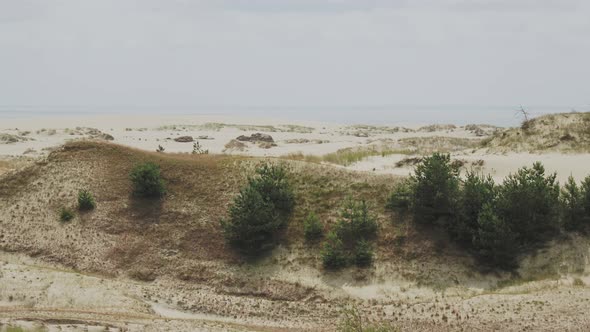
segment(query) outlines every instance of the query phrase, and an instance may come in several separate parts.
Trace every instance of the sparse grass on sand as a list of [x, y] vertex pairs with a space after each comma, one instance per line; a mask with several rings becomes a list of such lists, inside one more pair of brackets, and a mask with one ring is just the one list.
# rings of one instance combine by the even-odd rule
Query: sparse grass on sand
[[301, 152], [285, 155], [283, 158], [294, 160], [300, 160], [318, 163], [325, 162], [344, 166], [348, 166], [373, 156], [381, 156], [383, 157], [396, 154], [411, 154], [415, 152], [408, 149], [398, 149], [380, 148], [376, 146], [370, 146], [372, 147], [354, 148], [347, 148], [338, 150], [338, 151], [321, 156], [305, 155]]
[[518, 128], [512, 128], [497, 132], [492, 136], [482, 141], [481, 147], [485, 148], [492, 152], [531, 152], [536, 153], [540, 152], [555, 151], [566, 153], [583, 153], [590, 152], [590, 113], [563, 113], [542, 116], [529, 120]]
[[470, 149], [480, 146], [481, 139], [477, 138], [463, 138], [440, 136], [432, 136], [430, 137], [413, 137], [403, 138], [398, 141], [401, 147], [405, 149], [409, 149], [413, 150], [413, 153], [425, 155], [435, 153], [433, 152], [446, 153]]
[[[206, 155], [172, 154], [143, 151], [114, 144], [85, 141], [68, 142], [62, 149], [52, 152], [44, 164], [34, 165], [12, 175], [0, 183], [0, 197], [9, 200], [9, 204], [0, 204], [0, 213], [23, 215], [23, 222], [5, 224], [4, 234], [14, 239], [5, 249], [17, 251], [36, 251], [51, 252], [56, 262], [75, 267], [82, 262], [92, 262], [88, 268], [97, 271], [112, 271], [113, 264], [121, 273], [150, 268], [156, 275], [177, 275], [184, 266], [198, 260], [232, 262], [238, 258], [226, 244], [219, 225], [220, 219], [226, 216], [229, 204], [260, 162], [285, 162], [289, 164], [297, 202], [292, 219], [284, 234], [284, 245], [305, 244], [303, 233], [303, 221], [310, 211], [315, 211], [322, 222], [328, 225], [336, 220], [343, 200], [349, 195], [356, 199], [364, 199], [374, 207], [382, 221], [387, 219], [384, 208], [388, 194], [397, 181], [395, 176], [373, 176], [306, 162], [224, 155]], [[91, 214], [81, 216], [81, 223], [71, 223], [68, 227], [85, 227], [85, 232], [99, 235], [86, 237], [62, 234], [56, 236], [60, 241], [50, 242], [43, 233], [36, 232], [40, 223], [56, 232], [67, 232], [65, 226], [43, 222], [47, 211], [58, 211], [63, 204], [75, 201], [80, 188], [86, 188], [93, 193], [99, 208]], [[168, 185], [165, 199], [155, 201], [132, 196], [132, 188], [129, 173], [134, 165], [152, 161], [160, 166], [162, 176]], [[179, 251], [178, 264], [168, 264], [169, 257], [164, 254], [169, 250]], [[106, 240], [113, 246], [104, 247]], [[195, 273], [194, 278], [207, 271]]]
[[283, 156], [283, 158], [293, 160], [300, 160], [318, 163], [325, 162], [345, 166], [349, 166], [370, 157], [380, 156], [384, 157], [392, 155], [422, 155], [429, 154], [433, 152], [451, 152], [474, 148], [480, 145], [480, 139], [445, 137], [411, 137], [398, 140], [398, 146], [382, 145], [372, 145], [360, 147], [353, 147], [341, 149], [335, 152], [326, 154], [322, 156], [306, 155], [301, 152], [293, 153]]
[[[220, 155], [169, 154], [143, 151], [105, 142], [78, 141], [69, 143], [53, 152], [45, 159], [5, 175], [0, 182], [0, 219], [4, 241], [0, 240], [0, 247], [3, 251], [33, 255], [50, 263], [110, 277], [129, 277], [146, 282], [141, 294], [152, 294], [150, 286], [167, 288], [154, 299], [173, 299], [180, 309], [196, 312], [206, 308], [208, 313], [225, 317], [257, 317], [282, 323], [311, 322], [304, 330], [335, 327], [340, 317], [337, 304], [351, 300], [362, 305], [360, 309], [372, 326], [378, 327], [382, 319], [405, 330], [442, 330], [459, 326], [468, 330], [503, 330], [513, 322], [506, 322], [504, 313], [496, 311], [501, 303], [507, 312], [522, 306], [520, 302], [502, 300], [515, 291], [515, 300], [528, 300], [525, 287], [497, 291], [484, 299], [492, 302], [462, 300], [459, 296], [446, 296], [469, 286], [471, 280], [481, 281], [475, 265], [463, 249], [452, 245], [445, 235], [430, 227], [421, 227], [385, 211], [385, 204], [390, 192], [400, 179], [394, 176], [350, 171], [346, 169], [305, 161], [305, 156], [297, 160]], [[247, 263], [227, 246], [219, 225], [233, 199], [260, 162], [284, 162], [290, 166], [296, 203], [293, 216], [281, 237], [281, 246], [260, 261]], [[349, 195], [356, 200], [366, 200], [379, 221], [379, 234], [375, 242], [375, 266], [365, 270], [346, 270], [339, 274], [322, 273], [318, 246], [305, 242], [303, 222], [312, 210], [328, 232], [337, 222], [343, 200]], [[158, 163], [168, 186], [168, 194], [160, 201], [133, 197], [129, 173], [133, 166], [143, 162]], [[55, 213], [60, 205], [75, 201], [79, 188], [88, 188], [95, 196], [98, 206], [93, 213], [79, 215], [75, 222], [64, 225], [55, 221]], [[392, 300], [359, 301], [344, 293], [342, 285], [349, 282], [350, 288], [380, 285], [404, 282]], [[555, 308], [580, 317], [580, 311], [572, 308], [570, 299], [576, 297], [585, 301], [587, 288], [579, 286], [573, 294], [554, 293], [567, 304]], [[552, 319], [556, 330], [564, 330], [551, 312], [537, 312], [535, 317], [525, 316], [529, 312], [523, 309], [523, 317], [530, 322]], [[428, 288], [438, 290], [452, 289], [449, 293], [431, 294]], [[305, 282], [312, 275], [313, 286]], [[427, 317], [438, 317], [436, 322]]]

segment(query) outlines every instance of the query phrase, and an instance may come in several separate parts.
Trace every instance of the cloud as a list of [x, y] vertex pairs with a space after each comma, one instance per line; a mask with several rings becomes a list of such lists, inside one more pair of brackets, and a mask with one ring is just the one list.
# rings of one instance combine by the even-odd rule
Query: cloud
[[114, 104], [201, 105], [233, 104], [256, 105], [322, 105], [475, 103], [480, 104], [587, 104], [590, 88], [585, 81], [590, 75], [590, 68], [586, 63], [590, 55], [590, 10], [586, 1], [564, 0], [471, 0], [365, 1], [257, 0], [253, 1], [111, 0], [0, 0], [0, 101], [10, 104]]

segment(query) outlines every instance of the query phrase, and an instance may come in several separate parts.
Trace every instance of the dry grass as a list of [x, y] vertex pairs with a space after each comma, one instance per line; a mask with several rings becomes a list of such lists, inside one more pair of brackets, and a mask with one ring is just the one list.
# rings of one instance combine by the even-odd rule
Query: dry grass
[[[147, 152], [107, 143], [91, 142], [72, 142], [51, 154], [46, 162], [31, 165], [0, 179], [0, 250], [27, 253], [54, 264], [62, 264], [77, 270], [111, 276], [127, 276], [148, 282], [155, 280], [150, 286], [165, 285], [179, 292], [180, 297], [168, 292], [154, 298], [174, 300], [180, 309], [230, 317], [273, 317], [277, 322], [308, 321], [327, 329], [338, 319], [337, 306], [351, 300], [340, 291], [343, 284], [362, 285], [402, 279], [414, 282], [417, 288], [385, 302], [354, 301], [362, 304], [362, 310], [373, 323], [385, 320], [408, 330], [434, 330], [458, 327], [475, 330], [502, 329], [505, 316], [478, 308], [498, 308], [498, 301], [485, 305], [461, 302], [457, 296], [411, 294], [423, 285], [441, 289], [462, 287], [478, 271], [462, 249], [455, 247], [434, 229], [418, 226], [386, 213], [384, 207], [388, 194], [397, 181], [397, 177], [349, 171], [345, 169], [296, 160], [254, 158], [222, 155], [196, 155]], [[290, 167], [297, 202], [293, 217], [281, 240], [281, 247], [260, 261], [245, 261], [226, 246], [218, 225], [232, 199], [259, 162], [284, 162]], [[348, 195], [368, 201], [379, 221], [380, 229], [375, 248], [375, 267], [363, 270], [347, 270], [337, 275], [320, 274], [319, 247], [305, 244], [302, 224], [309, 211], [315, 211], [328, 230], [336, 222], [341, 201]], [[128, 174], [133, 165], [145, 160], [160, 164], [169, 193], [159, 201], [132, 198]], [[65, 225], [55, 222], [55, 208], [74, 201], [80, 188], [86, 188], [95, 194], [98, 208]], [[305, 278], [309, 270], [323, 283], [316, 288], [292, 279]], [[445, 321], [456, 310], [462, 314], [460, 320]], [[531, 318], [538, 321], [545, 317], [553, 317], [552, 313]], [[476, 306], [477, 316], [473, 314], [472, 304]], [[465, 320], [466, 314], [473, 316], [472, 320]], [[483, 316], [484, 327], [477, 322]]]
[[482, 147], [489, 149], [491, 151], [498, 151], [502, 152], [515, 151], [541, 152], [546, 151], [556, 151], [573, 153], [590, 152], [590, 113], [562, 113], [543, 116], [529, 120], [519, 128], [513, 128], [498, 132], [494, 136], [482, 141]]
[[581, 287], [585, 287], [586, 285], [583, 280], [582, 280], [579, 278], [574, 278], [573, 283], [574, 286]]
[[[282, 243], [286, 246], [304, 246], [303, 221], [309, 211], [315, 211], [324, 223], [329, 225], [337, 219], [339, 208], [346, 196], [368, 200], [384, 223], [387, 219], [384, 208], [386, 198], [395, 181], [395, 177], [361, 174], [305, 162], [218, 155], [169, 154], [143, 151], [108, 143], [78, 141], [69, 143], [49, 156], [47, 163], [28, 167], [0, 182], [0, 197], [7, 198], [0, 205], [0, 216], [17, 216], [4, 222], [6, 238], [11, 238], [10, 243], [0, 241], [0, 248], [31, 253], [42, 253], [65, 265], [105, 273], [126, 273], [140, 279], [149, 271], [149, 278], [165, 275], [178, 276], [175, 266], [185, 266], [188, 262], [211, 261], [233, 264], [242, 260], [226, 245], [219, 224], [233, 198], [253, 173], [256, 165], [264, 160], [272, 162], [286, 162], [290, 165], [297, 203], [293, 217], [283, 236]], [[159, 164], [167, 187], [167, 195], [160, 201], [138, 199], [131, 196], [131, 186], [128, 175], [134, 164], [147, 161]], [[95, 194], [97, 208], [64, 227], [55, 222], [54, 212], [61, 206], [75, 202], [79, 188], [86, 188]], [[46, 221], [49, 212], [51, 222]], [[39, 234], [38, 229], [46, 230]]]
[[399, 143], [402, 148], [410, 150], [414, 153], [423, 155], [430, 154], [434, 152], [440, 152], [445, 153], [470, 149], [480, 146], [482, 139], [447, 137], [441, 136], [433, 136], [431, 137], [413, 137], [400, 139]]
[[371, 146], [370, 147], [350, 148], [341, 149], [335, 152], [321, 156], [305, 155], [302, 152], [294, 153], [283, 156], [283, 158], [293, 160], [299, 160], [316, 163], [325, 162], [344, 166], [348, 166], [370, 157], [379, 156], [383, 157], [395, 154], [410, 154], [415, 152], [407, 149], [393, 149], [385, 147]]
[[298, 160], [316, 163], [325, 162], [344, 166], [348, 166], [361, 161], [370, 157], [379, 156], [384, 157], [397, 154], [405, 155], [416, 154], [430, 154], [434, 152], [447, 152], [458, 151], [477, 147], [480, 143], [480, 139], [455, 138], [451, 137], [412, 137], [400, 139], [397, 145], [374, 145], [359, 147], [344, 148], [332, 153], [321, 156], [305, 155], [300, 152], [286, 155], [282, 158], [293, 160]]
[[0, 175], [5, 172], [11, 169], [13, 164], [12, 162], [4, 160], [0, 160]]

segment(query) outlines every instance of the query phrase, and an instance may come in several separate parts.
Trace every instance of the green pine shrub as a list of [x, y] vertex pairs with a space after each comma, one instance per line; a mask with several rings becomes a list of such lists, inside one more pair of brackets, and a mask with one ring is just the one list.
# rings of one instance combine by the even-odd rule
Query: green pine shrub
[[368, 239], [375, 237], [377, 233], [377, 224], [375, 216], [370, 213], [368, 206], [364, 200], [360, 201], [356, 201], [349, 197], [345, 201], [340, 212], [340, 219], [336, 225], [335, 229], [340, 238], [341, 238], [348, 242], [353, 241], [359, 238]]
[[87, 190], [81, 190], [78, 194], [78, 209], [82, 211], [86, 211], [94, 209], [96, 207], [96, 203], [94, 198], [92, 194]]
[[323, 247], [321, 251], [321, 255], [324, 268], [329, 269], [336, 269], [344, 267], [348, 264], [348, 256], [344, 248], [343, 242], [335, 232], [329, 232], [326, 237], [326, 241], [324, 242]]
[[388, 199], [387, 203], [386, 208], [403, 213], [405, 213], [412, 208], [413, 199], [414, 195], [414, 182], [410, 180], [406, 180], [395, 186], [393, 190]]
[[414, 216], [416, 221], [423, 224], [433, 224], [436, 222], [444, 222], [453, 217], [459, 192], [459, 169], [451, 163], [450, 155], [446, 154], [434, 153], [432, 156], [424, 158], [422, 162], [417, 166], [411, 180], [414, 184], [412, 204]]
[[560, 232], [562, 224], [567, 230], [579, 230], [590, 224], [590, 176], [579, 186], [570, 178], [562, 190], [559, 186], [555, 174], [546, 174], [542, 164], [536, 163], [531, 167], [524, 167], [505, 178], [501, 185], [496, 185], [490, 175], [486, 177], [469, 172], [464, 180], [460, 180], [458, 167], [452, 163], [449, 156], [436, 153], [424, 159], [404, 186], [398, 186], [391, 195], [387, 207], [399, 211], [407, 210], [412, 213], [413, 219], [418, 223], [441, 226], [452, 238], [482, 259], [482, 261], [501, 268], [516, 268], [517, 257], [522, 253], [535, 248]]
[[257, 177], [251, 178], [249, 181], [249, 185], [253, 187], [263, 195], [268, 200], [272, 202], [278, 212], [284, 215], [290, 215], [294, 207], [294, 195], [292, 187], [288, 177], [288, 168], [283, 164], [276, 165], [266, 163], [256, 168]]
[[222, 221], [223, 230], [227, 239], [231, 244], [247, 254], [253, 255], [271, 248], [273, 238], [276, 232], [281, 226], [282, 221], [272, 202], [266, 201], [261, 193], [252, 186], [247, 186], [238, 194], [230, 208], [228, 221]]
[[315, 241], [319, 239], [323, 236], [323, 225], [320, 221], [316, 214], [312, 212], [310, 212], [304, 221], [304, 233], [306, 240], [310, 242]]
[[68, 222], [72, 220], [75, 216], [74, 212], [71, 209], [64, 206], [65, 207], [61, 207], [59, 211], [59, 217], [61, 222]]
[[369, 210], [368, 206], [365, 201], [356, 201], [349, 197], [343, 203], [340, 213], [340, 218], [326, 240], [322, 252], [322, 257], [325, 268], [332, 269], [341, 268], [353, 263], [361, 267], [367, 266], [371, 264], [373, 259], [373, 253], [369, 241], [377, 236], [378, 226], [376, 218]]
[[135, 166], [130, 173], [130, 178], [133, 185], [133, 192], [136, 196], [145, 197], [160, 197], [164, 195], [166, 191], [164, 181], [162, 178], [160, 168], [157, 164], [150, 162], [146, 162]]
[[249, 179], [247, 184], [234, 199], [229, 209], [229, 217], [221, 221], [221, 226], [227, 241], [234, 247], [246, 255], [254, 256], [273, 248], [279, 230], [285, 227], [292, 213], [294, 205], [294, 195], [288, 177], [286, 168], [282, 165], [272, 165], [264, 164], [256, 169], [256, 176]]
[[477, 227], [473, 239], [473, 245], [480, 257], [488, 261], [493, 265], [505, 268], [511, 268], [515, 267], [515, 260], [517, 252], [517, 246], [515, 242], [515, 233], [511, 230], [509, 225], [501, 218], [496, 214], [496, 210], [490, 202], [483, 205], [477, 219]]
[[585, 223], [586, 225], [590, 225], [590, 176], [587, 176], [584, 180], [581, 185], [581, 204], [584, 211], [584, 215]]
[[533, 164], [532, 168], [524, 167], [518, 170], [516, 174], [510, 174], [499, 188], [496, 206], [498, 210], [497, 215], [504, 219], [515, 234], [516, 240], [523, 244], [532, 244], [546, 239], [558, 230], [559, 222], [559, 200], [560, 188], [556, 178], [556, 174], [545, 175], [545, 170], [542, 164], [538, 162]]
[[354, 251], [354, 261], [357, 266], [361, 267], [365, 267], [371, 265], [373, 258], [373, 250], [371, 244], [367, 241], [361, 238], [356, 244]]
[[576, 183], [572, 176], [570, 176], [567, 182], [562, 189], [560, 199], [562, 214], [562, 221], [563, 225], [566, 230], [579, 230], [585, 225], [586, 219], [583, 202], [584, 196], [583, 190]]
[[460, 243], [469, 245], [472, 241], [473, 236], [477, 233], [478, 225], [478, 218], [484, 204], [493, 202], [496, 198], [497, 188], [493, 180], [490, 176], [484, 177], [469, 171], [466, 176], [459, 194], [459, 202], [456, 216], [448, 227], [453, 237]]

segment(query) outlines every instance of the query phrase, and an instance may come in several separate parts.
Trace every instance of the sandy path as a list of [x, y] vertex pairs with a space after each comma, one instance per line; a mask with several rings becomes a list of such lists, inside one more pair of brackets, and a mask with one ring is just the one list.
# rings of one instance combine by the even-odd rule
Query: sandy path
[[[158, 297], [161, 291], [159, 284], [148, 284], [122, 279], [108, 279], [53, 267], [47, 264], [25, 256], [0, 252], [0, 324], [12, 325], [33, 328], [42, 326], [50, 330], [89, 331], [95, 329], [114, 331], [198, 331], [258, 330], [265, 327], [250, 326], [239, 324], [235, 319], [204, 314], [183, 312], [172, 305], [165, 304], [167, 299]], [[148, 301], [146, 294], [153, 294]]]

